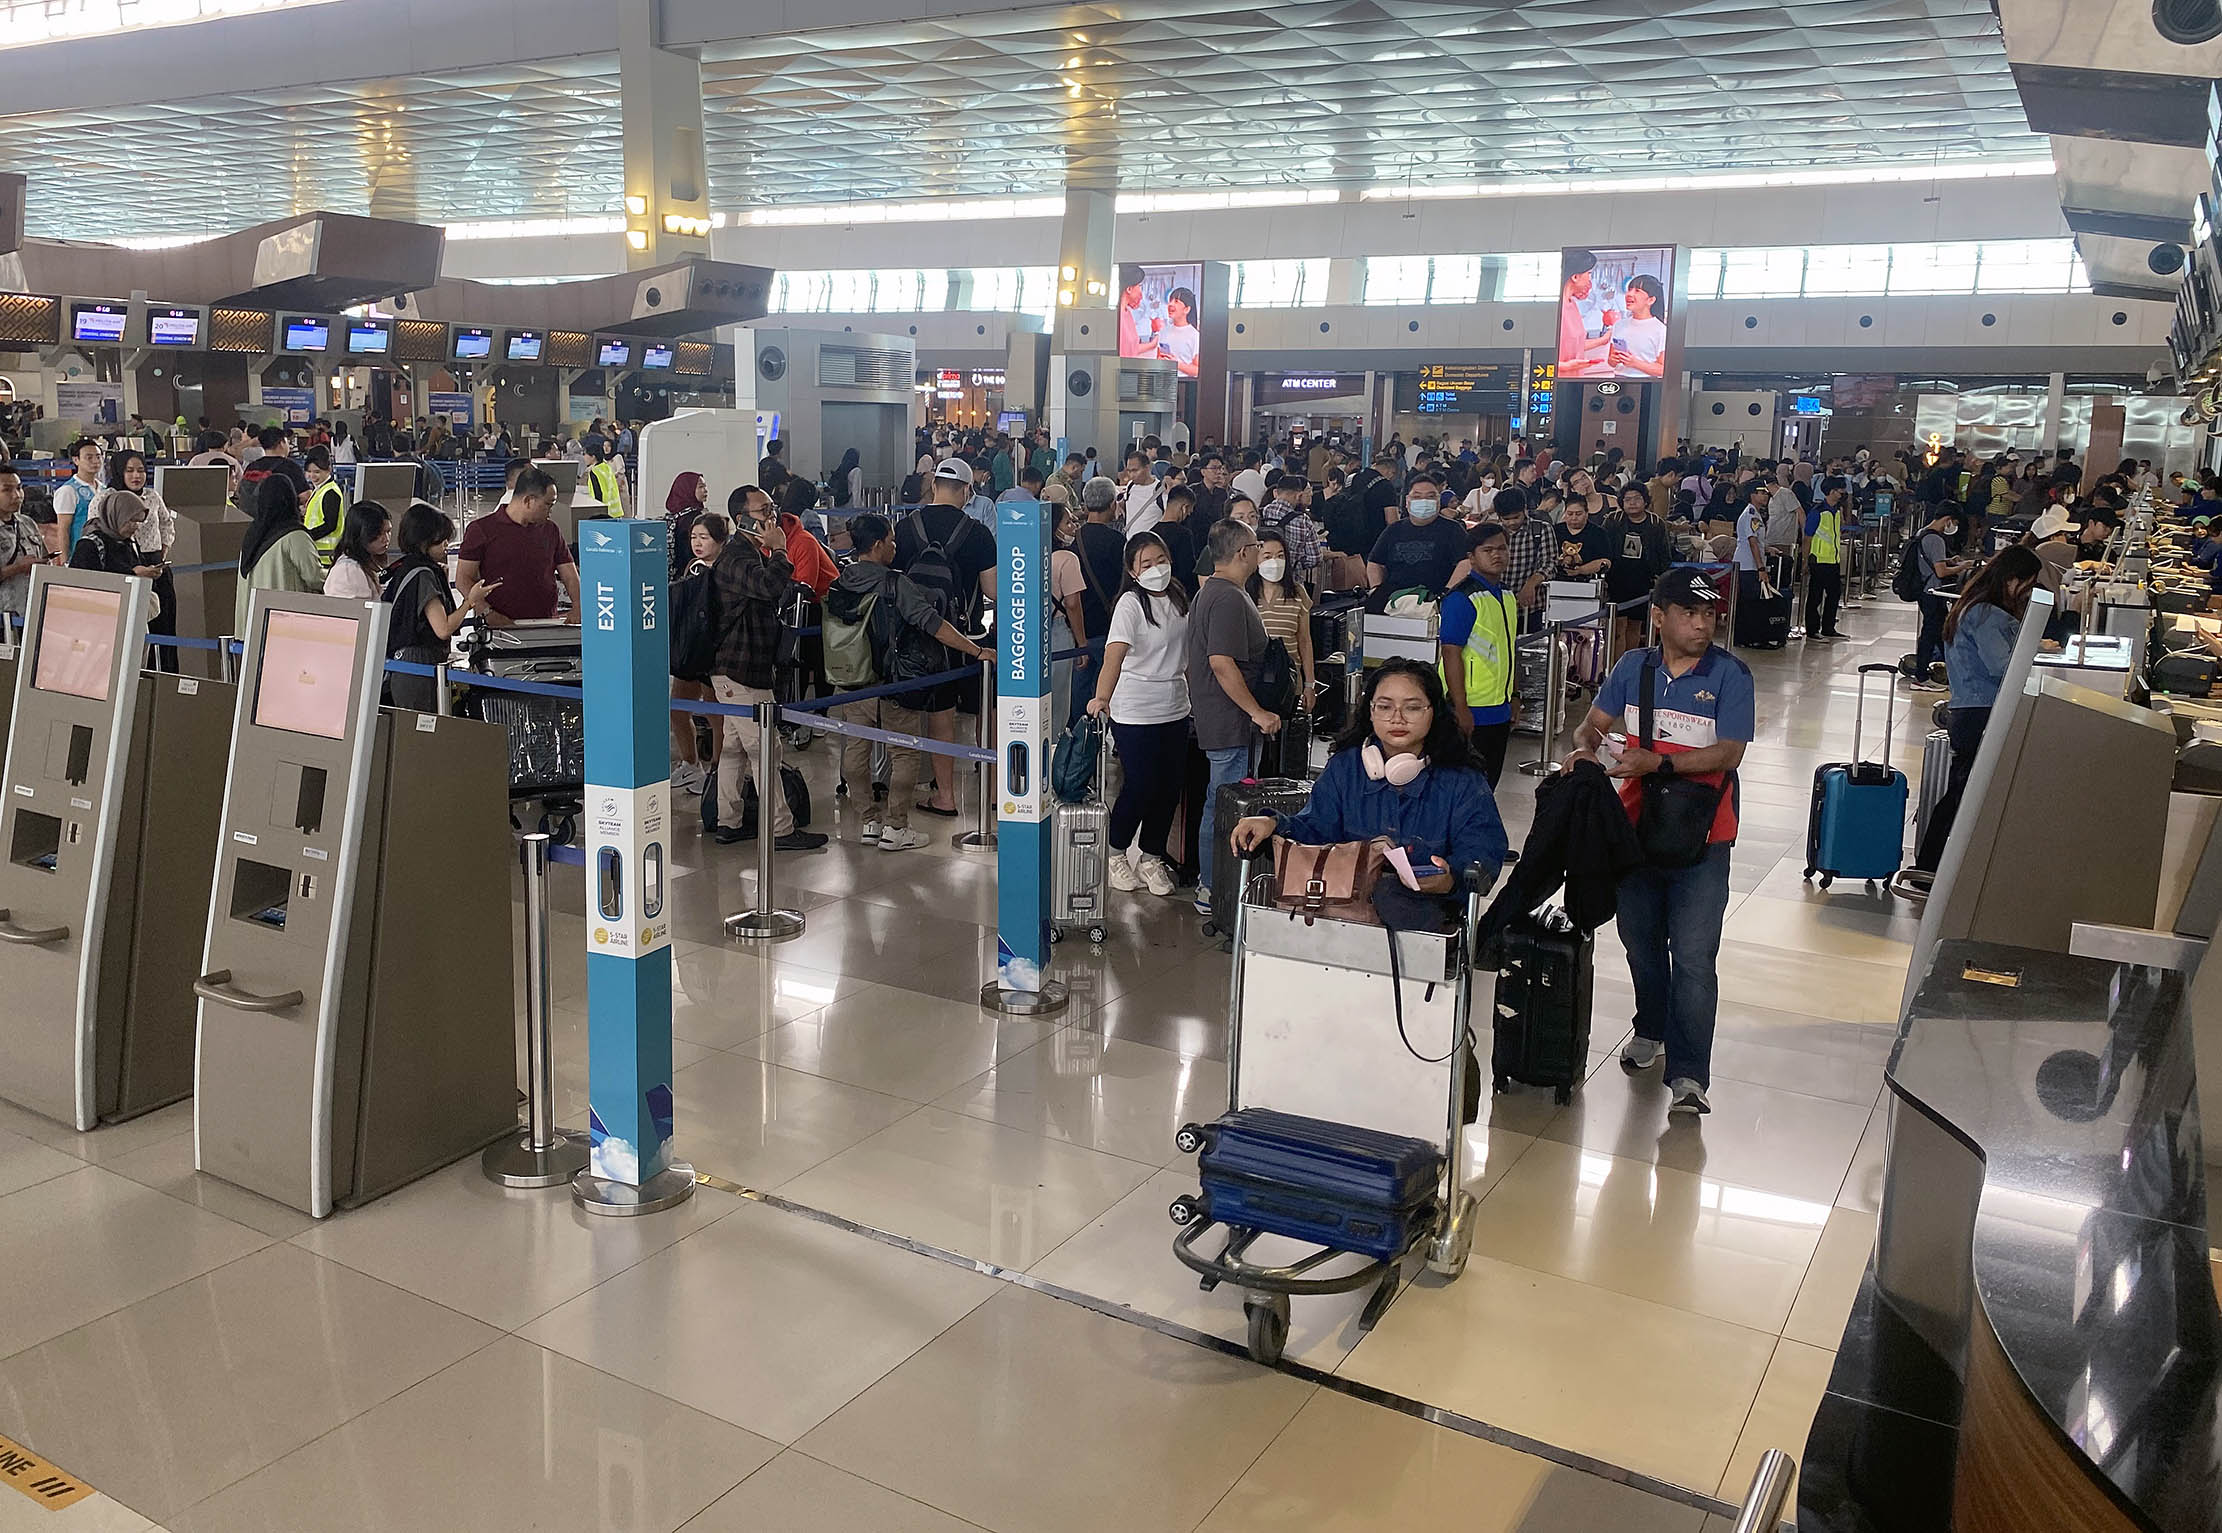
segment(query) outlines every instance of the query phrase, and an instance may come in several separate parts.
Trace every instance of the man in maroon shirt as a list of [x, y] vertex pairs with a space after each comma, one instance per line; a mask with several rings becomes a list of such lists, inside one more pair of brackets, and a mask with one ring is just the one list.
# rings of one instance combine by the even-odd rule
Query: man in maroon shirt
[[557, 491], [553, 479], [543, 470], [530, 466], [517, 474], [511, 500], [468, 524], [458, 553], [457, 576], [468, 590], [482, 578], [495, 586], [488, 598], [487, 622], [494, 627], [509, 627], [520, 621], [555, 617], [558, 581], [567, 594], [574, 619], [580, 610], [580, 583], [576, 563], [560, 529], [549, 520]]

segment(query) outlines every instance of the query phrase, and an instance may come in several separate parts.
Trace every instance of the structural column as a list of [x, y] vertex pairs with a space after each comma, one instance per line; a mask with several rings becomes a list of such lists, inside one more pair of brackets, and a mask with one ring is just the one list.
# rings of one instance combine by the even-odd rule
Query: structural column
[[[1117, 450], [1118, 406], [1114, 389], [1095, 387], [1096, 377], [1109, 378], [1114, 369], [1103, 367], [1103, 360], [1117, 357], [1119, 280], [1114, 258], [1115, 190], [1110, 186], [1068, 185], [1060, 234], [1056, 316], [1047, 403], [1050, 433], [1076, 452], [1095, 446], [1109, 464]], [[1085, 391], [1070, 382], [1081, 373], [1088, 376]]]
[[703, 142], [702, 80], [699, 59], [660, 47], [657, 0], [617, 0], [628, 269], [639, 270], [709, 253], [710, 211]]
[[2040, 437], [2039, 449], [2046, 454], [2056, 453], [2059, 447], [2064, 405], [2064, 372], [2053, 372], [2049, 376]]

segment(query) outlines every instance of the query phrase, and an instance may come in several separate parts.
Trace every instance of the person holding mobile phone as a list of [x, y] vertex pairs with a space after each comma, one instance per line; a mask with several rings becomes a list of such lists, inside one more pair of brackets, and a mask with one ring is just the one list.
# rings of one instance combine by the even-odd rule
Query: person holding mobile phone
[[[425, 665], [439, 665], [449, 654], [449, 642], [473, 613], [483, 615], [498, 581], [476, 581], [459, 604], [447, 576], [447, 556], [455, 535], [452, 520], [443, 512], [420, 500], [405, 508], [392, 535], [401, 555], [386, 572], [380, 599], [394, 607], [388, 638], [387, 657]], [[426, 712], [438, 711], [435, 679], [397, 674], [388, 677], [387, 694], [395, 706]]]

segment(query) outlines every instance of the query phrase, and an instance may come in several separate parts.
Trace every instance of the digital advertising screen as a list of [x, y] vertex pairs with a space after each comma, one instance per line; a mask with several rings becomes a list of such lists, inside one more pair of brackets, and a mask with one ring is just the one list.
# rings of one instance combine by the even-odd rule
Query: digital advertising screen
[[632, 347], [631, 342], [604, 340], [598, 344], [597, 365], [601, 367], [625, 367], [631, 365]]
[[1196, 377], [1200, 368], [1202, 263], [1166, 265], [1124, 264], [1119, 268], [1118, 321], [1119, 355], [1129, 358], [1162, 358], [1174, 361], [1181, 377]]
[[507, 333], [505, 359], [512, 362], [531, 362], [540, 360], [543, 346], [543, 337], [541, 332], [534, 330], [517, 330]]
[[76, 304], [71, 306], [71, 337], [73, 341], [92, 343], [121, 344], [129, 306], [121, 304]]
[[148, 311], [147, 325], [149, 345], [191, 348], [199, 344], [201, 319], [198, 309], [156, 308]]
[[674, 348], [667, 344], [649, 343], [645, 348], [642, 365], [646, 369], [671, 369], [674, 364]]
[[288, 317], [285, 322], [283, 349], [289, 352], [322, 352], [328, 349], [330, 337], [330, 323], [322, 319], [307, 317]]
[[117, 621], [123, 593], [56, 584], [45, 587], [38, 630], [37, 655], [32, 684], [38, 690], [100, 701], [108, 700]]
[[276, 610], [267, 612], [252, 721], [258, 726], [333, 739], [345, 738], [353, 679], [357, 623], [354, 618]]
[[350, 355], [383, 355], [390, 351], [392, 336], [391, 328], [376, 324], [357, 323], [349, 326], [347, 334], [347, 350]]
[[1556, 364], [1558, 380], [1614, 379], [1639, 382], [1664, 378], [1669, 300], [1674, 290], [1673, 246], [1615, 248], [1575, 247], [1562, 250], [1560, 310]]
[[491, 355], [493, 339], [492, 332], [482, 328], [457, 328], [454, 334], [454, 357], [458, 360], [484, 359]]

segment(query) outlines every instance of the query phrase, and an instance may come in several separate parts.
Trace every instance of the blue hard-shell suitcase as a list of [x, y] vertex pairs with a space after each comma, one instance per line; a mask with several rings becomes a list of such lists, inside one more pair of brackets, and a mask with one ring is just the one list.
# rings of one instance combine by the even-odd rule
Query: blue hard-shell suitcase
[[1862, 760], [1859, 745], [1867, 677], [1874, 672], [1895, 679], [1897, 666], [1877, 663], [1859, 667], [1859, 702], [1856, 709], [1852, 762], [1827, 764], [1816, 770], [1810, 818], [1805, 878], [1818, 877], [1823, 889], [1836, 877], [1882, 880], [1893, 876], [1901, 865], [1909, 798], [1908, 779], [1890, 763], [1890, 714], [1886, 711], [1884, 751], [1881, 761]]
[[1199, 1164], [1204, 1212], [1210, 1219], [1384, 1260], [1405, 1252], [1433, 1215], [1443, 1160], [1441, 1147], [1422, 1140], [1264, 1109], [1229, 1112], [1207, 1127]]

